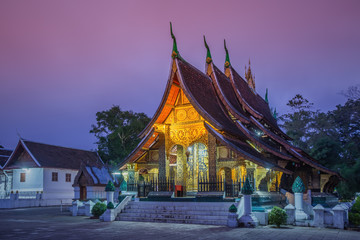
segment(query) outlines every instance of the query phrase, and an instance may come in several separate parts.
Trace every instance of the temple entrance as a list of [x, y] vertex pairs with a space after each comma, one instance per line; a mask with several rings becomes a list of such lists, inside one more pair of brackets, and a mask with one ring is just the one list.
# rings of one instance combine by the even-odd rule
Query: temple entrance
[[80, 199], [81, 201], [85, 201], [87, 197], [87, 195], [86, 186], [80, 186]]
[[231, 183], [232, 179], [232, 174], [231, 169], [227, 167], [224, 167], [220, 169], [219, 174], [220, 175], [222, 180], [224, 180], [224, 182], [229, 183]]
[[198, 191], [198, 182], [199, 178], [202, 179], [208, 178], [208, 151], [207, 146], [201, 143], [196, 143], [188, 147], [186, 155], [187, 157], [187, 162], [186, 166], [188, 175], [186, 181], [186, 185], [188, 193], [189, 192], [194, 192]]

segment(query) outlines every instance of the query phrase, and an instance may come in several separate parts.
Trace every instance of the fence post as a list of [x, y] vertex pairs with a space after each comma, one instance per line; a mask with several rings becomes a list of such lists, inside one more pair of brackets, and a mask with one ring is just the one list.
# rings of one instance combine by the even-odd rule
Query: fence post
[[324, 207], [322, 205], [318, 204], [313, 208], [314, 214], [314, 226], [317, 227], [323, 227], [324, 225]]
[[341, 229], [344, 229], [344, 210], [340, 205], [336, 205], [332, 210], [334, 212], [333, 219], [333, 227]]

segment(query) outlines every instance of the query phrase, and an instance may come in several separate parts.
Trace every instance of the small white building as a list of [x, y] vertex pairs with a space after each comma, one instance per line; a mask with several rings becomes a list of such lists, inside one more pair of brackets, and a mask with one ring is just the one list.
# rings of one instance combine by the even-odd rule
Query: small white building
[[[114, 178], [106, 167], [102, 165], [98, 166], [91, 166], [83, 164], [75, 177], [73, 186], [74, 188], [75, 200], [80, 200], [82, 201], [99, 199], [102, 200], [106, 198], [105, 186], [109, 181], [114, 182], [115, 186], [119, 187], [118, 179]], [[118, 187], [115, 195], [117, 196], [119, 191]]]
[[74, 197], [73, 183], [82, 163], [89, 166], [103, 166], [104, 164], [96, 152], [57, 146], [34, 142], [20, 139], [15, 149], [3, 167], [4, 174], [10, 179], [11, 185], [11, 191], [15, 192], [19, 192], [20, 196], [33, 195], [37, 192], [42, 192], [42, 199], [53, 200], [59, 200], [63, 202], [70, 202]]

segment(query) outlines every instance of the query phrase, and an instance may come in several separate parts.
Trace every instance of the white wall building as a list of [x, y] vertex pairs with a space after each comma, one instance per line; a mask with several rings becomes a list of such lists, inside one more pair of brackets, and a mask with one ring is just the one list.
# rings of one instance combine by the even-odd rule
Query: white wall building
[[73, 185], [74, 179], [80, 168], [81, 164], [92, 166], [103, 166], [104, 164], [96, 152], [81, 150], [57, 146], [34, 142], [20, 139], [15, 149], [3, 167], [3, 171], [11, 180], [11, 189], [14, 193], [18, 191], [20, 196], [34, 195], [38, 192], [42, 192], [42, 199], [56, 200], [60, 200], [64, 202], [70, 202], [74, 197], [74, 192]]

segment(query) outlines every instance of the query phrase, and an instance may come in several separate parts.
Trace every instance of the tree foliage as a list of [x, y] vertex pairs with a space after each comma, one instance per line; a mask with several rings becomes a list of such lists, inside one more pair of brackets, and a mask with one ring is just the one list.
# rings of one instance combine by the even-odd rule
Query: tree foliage
[[[344, 105], [337, 105], [335, 110], [326, 112], [314, 111], [312, 109], [313, 104], [298, 94], [286, 104], [291, 108], [291, 112], [281, 116], [282, 126], [286, 131], [289, 136], [293, 138], [293, 144], [308, 152], [323, 165], [335, 171], [339, 171], [346, 181], [338, 185], [337, 190], [344, 198], [350, 198], [354, 192], [360, 191], [360, 177], [359, 173], [360, 169], [360, 99], [348, 99]], [[354, 96], [354, 90], [351, 94]]]
[[146, 126], [150, 120], [145, 113], [137, 113], [130, 111], [122, 111], [119, 106], [114, 106], [110, 109], [96, 113], [96, 119], [97, 123], [91, 126], [92, 128], [89, 132], [94, 134], [98, 141], [96, 142], [98, 146], [99, 154], [103, 161], [112, 165], [117, 165], [136, 147], [140, 140], [138, 135]]

